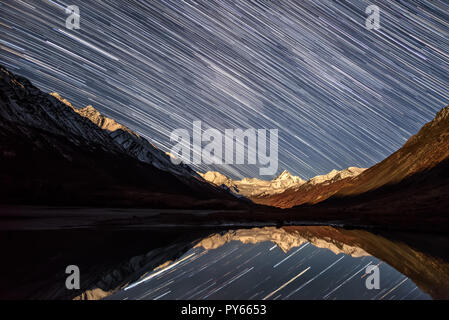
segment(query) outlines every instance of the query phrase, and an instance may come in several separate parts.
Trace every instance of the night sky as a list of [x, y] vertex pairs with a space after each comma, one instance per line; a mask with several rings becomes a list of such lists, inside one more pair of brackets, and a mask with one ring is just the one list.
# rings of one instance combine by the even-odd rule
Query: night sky
[[[361, 0], [339, 1], [326, 0], [194, 1], [69, 0], [65, 1], [0, 0], [0, 63], [13, 72], [26, 77], [44, 92], [57, 92], [78, 107], [92, 105], [104, 114], [128, 126], [165, 151], [169, 151], [174, 144], [168, 139], [172, 130], [178, 128], [192, 130], [192, 121], [203, 121], [203, 128], [262, 128], [279, 130], [279, 171], [285, 169], [304, 178], [351, 166], [368, 167], [382, 160], [400, 147], [441, 109], [449, 103], [449, 0], [365, 1]], [[259, 168], [255, 164], [212, 167], [200, 166], [200, 170], [216, 169], [232, 177], [258, 176]], [[79, 5], [82, 29], [70, 30], [65, 27], [66, 5]], [[377, 4], [381, 11], [379, 31], [365, 29], [366, 6]]]

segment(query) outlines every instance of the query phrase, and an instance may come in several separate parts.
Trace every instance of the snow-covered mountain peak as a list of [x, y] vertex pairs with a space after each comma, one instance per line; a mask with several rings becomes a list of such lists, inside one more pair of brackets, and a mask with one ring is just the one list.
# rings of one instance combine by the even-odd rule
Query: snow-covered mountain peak
[[297, 176], [293, 176], [289, 171], [285, 170], [280, 174], [276, 177], [276, 178], [272, 180], [272, 182], [279, 181], [289, 181], [296, 184], [305, 183], [306, 181]]
[[59, 94], [55, 92], [51, 92], [50, 95], [54, 97], [61, 102], [72, 109], [76, 111], [77, 110], [71, 103], [71, 102], [66, 99], [65, 99]]
[[285, 170], [273, 180], [265, 180], [254, 178], [245, 178], [241, 180], [233, 180], [218, 172], [212, 171], [204, 173], [198, 173], [207, 181], [218, 186], [225, 185], [236, 193], [248, 197], [276, 194], [281, 193], [290, 188], [295, 188], [305, 183], [305, 181], [296, 176], [292, 176], [289, 172]]
[[282, 180], [291, 178], [293, 176], [286, 170], [283, 171], [275, 178], [272, 180]]
[[207, 181], [219, 186], [223, 185], [223, 184], [229, 187], [233, 184], [232, 180], [219, 172], [215, 171], [209, 171], [205, 173], [198, 172], [198, 174], [204, 178]]
[[117, 122], [113, 119], [104, 116], [96, 109], [90, 105], [83, 108], [76, 110], [80, 115], [87, 118], [99, 127], [103, 129], [108, 131], [113, 132], [117, 130], [122, 130], [127, 132], [133, 135], [138, 137], [138, 134], [131, 130], [125, 126]]
[[323, 175], [319, 175], [312, 178], [308, 181], [308, 183], [313, 185], [317, 184], [326, 183], [332, 181], [334, 182], [338, 180], [345, 179], [351, 177], [355, 177], [367, 169], [365, 168], [349, 167], [349, 168], [339, 171], [334, 169], [327, 174]]

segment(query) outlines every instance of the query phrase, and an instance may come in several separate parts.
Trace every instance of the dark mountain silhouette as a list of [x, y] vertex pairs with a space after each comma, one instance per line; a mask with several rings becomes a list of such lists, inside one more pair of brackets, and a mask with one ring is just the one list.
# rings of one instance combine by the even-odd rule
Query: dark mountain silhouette
[[12, 74], [4, 68], [0, 67], [0, 196], [0, 203], [7, 204], [95, 205], [102, 206], [144, 206], [168, 208], [239, 207], [246, 204], [223, 190], [207, 183], [195, 172], [185, 165], [175, 165], [171, 163], [169, 156], [129, 129], [102, 115], [91, 106], [81, 109], [76, 108], [56, 94], [49, 95], [40, 91], [25, 78]]
[[[320, 203], [330, 198], [337, 199], [352, 197], [366, 193], [371, 194], [362, 198], [367, 199], [376, 194], [380, 196], [380, 192], [371, 193], [375, 190], [381, 189], [388, 193], [407, 192], [414, 196], [407, 199], [411, 206], [422, 206], [426, 208], [437, 208], [443, 206], [448, 172], [446, 162], [449, 157], [449, 106], [440, 111], [432, 121], [428, 123], [415, 135], [406, 142], [403, 147], [381, 162], [355, 176], [348, 176], [341, 179], [328, 179], [321, 183], [311, 184], [304, 184], [294, 188], [290, 188], [281, 193], [271, 194], [256, 198], [257, 203], [278, 207], [285, 208], [306, 204], [307, 205]], [[405, 189], [400, 191], [395, 189]]]
[[387, 228], [427, 230], [448, 232], [449, 226], [449, 106], [441, 110], [432, 121], [423, 126], [421, 130], [407, 141], [402, 148], [381, 162], [365, 171], [357, 177], [347, 181], [331, 196], [316, 204], [304, 204], [293, 208], [288, 212], [297, 212], [308, 216], [314, 215], [328, 219], [341, 219], [348, 223], [352, 223], [381, 226]]

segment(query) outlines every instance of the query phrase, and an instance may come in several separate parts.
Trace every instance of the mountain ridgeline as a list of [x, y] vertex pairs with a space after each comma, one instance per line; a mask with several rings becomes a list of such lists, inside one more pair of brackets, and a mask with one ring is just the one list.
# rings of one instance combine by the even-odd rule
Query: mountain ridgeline
[[218, 186], [224, 185], [236, 194], [247, 197], [255, 203], [283, 208], [295, 208], [299, 210], [306, 208], [318, 208], [317, 216], [324, 210], [333, 210], [344, 216], [343, 212], [350, 212], [356, 214], [368, 212], [375, 217], [387, 212], [396, 214], [409, 213], [418, 214], [430, 218], [434, 213], [441, 217], [445, 217], [449, 211], [449, 192], [447, 187], [449, 183], [449, 106], [442, 109], [433, 120], [423, 126], [419, 132], [413, 136], [397, 151], [379, 163], [368, 169], [351, 167], [340, 171], [334, 170], [325, 175], [318, 176], [306, 181], [285, 171], [278, 177], [270, 181], [246, 178], [242, 180], [234, 181], [216, 172], [208, 172], [202, 175], [204, 179]]
[[272, 180], [262, 180], [254, 178], [245, 178], [241, 180], [233, 180], [217, 172], [211, 171], [204, 174], [199, 173], [204, 179], [215, 185], [224, 187], [239, 196], [246, 197], [255, 203], [265, 205], [283, 208], [287, 208], [306, 203], [317, 203], [329, 197], [337, 192], [347, 183], [367, 169], [362, 168], [350, 167], [341, 171], [333, 170], [327, 174], [314, 177], [307, 181], [292, 175], [286, 170]]
[[433, 226], [433, 229], [447, 229], [449, 218], [449, 105], [440, 111], [433, 120], [426, 124], [397, 151], [382, 161], [351, 180], [330, 198], [315, 206], [317, 210], [334, 211], [344, 208], [345, 214], [361, 217], [370, 217], [368, 221], [376, 220], [377, 224], [388, 221], [411, 225], [416, 223], [416, 228], [420, 228], [424, 225]]
[[187, 165], [173, 165], [168, 155], [131, 130], [111, 119], [103, 116], [91, 106], [79, 109], [56, 93], [48, 94], [42, 92], [26, 79], [11, 73], [0, 66], [0, 167], [1, 190], [0, 201], [5, 204], [95, 205], [102, 206], [142, 206], [168, 208], [181, 208], [238, 207], [244, 205], [238, 199], [221, 189], [208, 184]]

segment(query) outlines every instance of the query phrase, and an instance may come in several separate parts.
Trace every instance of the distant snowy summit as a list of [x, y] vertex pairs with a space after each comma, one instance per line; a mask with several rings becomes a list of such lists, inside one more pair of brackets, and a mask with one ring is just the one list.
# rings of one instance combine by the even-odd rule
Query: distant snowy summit
[[302, 189], [306, 192], [312, 187], [318, 185], [328, 185], [344, 179], [353, 178], [357, 176], [367, 169], [364, 168], [350, 167], [341, 171], [333, 170], [325, 175], [321, 175], [314, 177], [307, 181], [293, 175], [289, 171], [285, 170], [275, 178], [271, 180], [263, 180], [255, 178], [245, 178], [241, 180], [234, 180], [216, 171], [211, 171], [204, 173], [198, 172], [205, 180], [217, 186], [224, 186], [235, 194], [246, 197], [259, 204], [262, 199], [276, 195], [281, 195], [286, 191]]
[[316, 184], [327, 183], [331, 183], [340, 180], [348, 178], [352, 178], [357, 176], [366, 170], [366, 168], [350, 167], [349, 168], [339, 171], [334, 169], [334, 170], [325, 175], [319, 175], [314, 177], [307, 182], [314, 185]]

